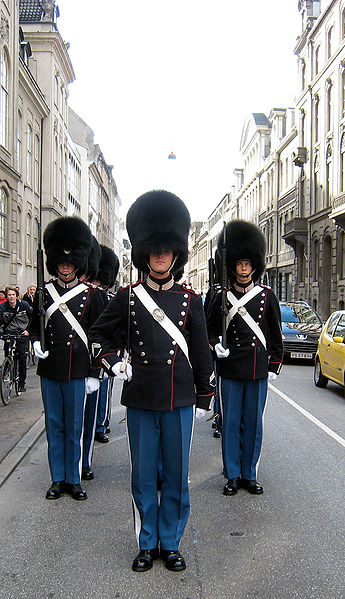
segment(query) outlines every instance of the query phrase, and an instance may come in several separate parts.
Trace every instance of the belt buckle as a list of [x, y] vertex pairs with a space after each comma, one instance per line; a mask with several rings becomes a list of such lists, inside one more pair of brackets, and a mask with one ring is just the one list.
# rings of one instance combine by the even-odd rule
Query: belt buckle
[[245, 316], [247, 312], [246, 308], [244, 306], [240, 306], [238, 309], [238, 313], [242, 316]]
[[163, 321], [165, 315], [164, 311], [160, 308], [155, 308], [152, 313], [152, 315], [155, 320], [159, 322]]

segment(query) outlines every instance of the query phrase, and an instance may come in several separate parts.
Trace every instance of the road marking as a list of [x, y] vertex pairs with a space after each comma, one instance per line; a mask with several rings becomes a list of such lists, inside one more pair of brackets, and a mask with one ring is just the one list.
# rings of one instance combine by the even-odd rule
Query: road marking
[[341, 445], [345, 448], [345, 440], [332, 430], [316, 418], [311, 414], [296, 403], [276, 387], [269, 383], [269, 388], [271, 389], [283, 399], [286, 401], [301, 413], [312, 422], [320, 428], [335, 440]]

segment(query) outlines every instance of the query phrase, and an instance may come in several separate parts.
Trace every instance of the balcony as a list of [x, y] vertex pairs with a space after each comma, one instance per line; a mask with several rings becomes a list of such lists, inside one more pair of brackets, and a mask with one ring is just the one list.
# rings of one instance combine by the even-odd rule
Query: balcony
[[295, 217], [285, 223], [284, 230], [284, 235], [282, 236], [286, 243], [292, 247], [295, 250], [298, 242], [306, 246], [307, 244], [308, 230], [308, 226], [307, 219], [302, 217]]
[[345, 190], [339, 195], [334, 197], [332, 201], [332, 209], [328, 217], [333, 220], [339, 226], [345, 230]]

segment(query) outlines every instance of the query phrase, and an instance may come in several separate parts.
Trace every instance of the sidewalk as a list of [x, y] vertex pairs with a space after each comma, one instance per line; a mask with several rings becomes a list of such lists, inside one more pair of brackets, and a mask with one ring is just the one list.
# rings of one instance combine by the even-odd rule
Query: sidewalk
[[18, 396], [13, 392], [9, 403], [6, 407], [0, 400], [0, 487], [17, 466], [44, 431], [44, 423], [43, 406], [40, 393], [39, 378], [36, 374], [37, 365], [31, 365], [28, 370], [27, 375], [27, 391]]

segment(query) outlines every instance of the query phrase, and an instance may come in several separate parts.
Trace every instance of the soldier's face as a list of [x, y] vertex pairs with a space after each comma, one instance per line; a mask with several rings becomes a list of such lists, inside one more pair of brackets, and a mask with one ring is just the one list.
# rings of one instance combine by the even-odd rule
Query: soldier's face
[[158, 254], [153, 254], [155, 253], [150, 254], [149, 263], [150, 267], [154, 274], [154, 276], [161, 275], [165, 275], [170, 268], [172, 264], [173, 260], [173, 253], [170, 249], [169, 251], [165, 251]]
[[236, 262], [236, 277], [238, 281], [243, 283], [244, 282], [248, 281], [251, 279], [252, 267], [251, 261], [247, 259], [241, 259]]
[[58, 264], [57, 269], [59, 278], [64, 282], [67, 282], [72, 280], [74, 274], [75, 268], [72, 264], [68, 263], [60, 263], [62, 264]]

